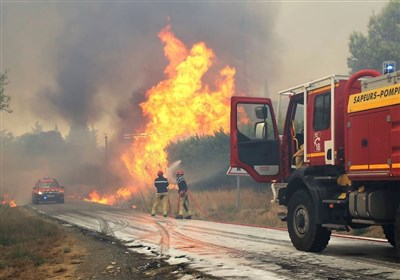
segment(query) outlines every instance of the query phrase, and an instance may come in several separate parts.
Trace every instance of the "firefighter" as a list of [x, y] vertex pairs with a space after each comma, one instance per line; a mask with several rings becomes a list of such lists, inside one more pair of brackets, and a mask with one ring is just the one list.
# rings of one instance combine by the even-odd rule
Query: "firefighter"
[[176, 178], [178, 187], [179, 200], [178, 205], [178, 214], [175, 219], [183, 219], [185, 213], [185, 219], [191, 219], [191, 212], [190, 214], [188, 195], [187, 193], [188, 189], [186, 181], [184, 177], [184, 172], [179, 170], [176, 174]]
[[158, 176], [155, 180], [155, 186], [157, 191], [153, 205], [152, 209], [151, 216], [155, 216], [156, 213], [158, 208], [159, 203], [162, 202], [163, 212], [163, 216], [167, 218], [168, 212], [169, 199], [168, 196], [168, 189], [169, 183], [167, 179], [163, 176], [163, 171], [158, 171], [157, 176]]

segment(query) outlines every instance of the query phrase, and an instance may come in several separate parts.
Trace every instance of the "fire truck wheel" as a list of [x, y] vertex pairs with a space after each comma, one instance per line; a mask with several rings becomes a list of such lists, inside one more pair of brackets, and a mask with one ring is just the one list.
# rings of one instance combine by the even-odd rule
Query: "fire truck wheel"
[[320, 225], [316, 224], [316, 211], [312, 199], [306, 190], [298, 190], [292, 195], [288, 204], [288, 210], [287, 223], [289, 235], [294, 247], [301, 251], [314, 252], [320, 252], [325, 249], [328, 244], [330, 239], [331, 231], [325, 228]]
[[398, 207], [396, 216], [395, 221], [395, 240], [395, 244], [398, 246], [395, 246], [397, 250], [397, 255], [399, 259], [400, 257], [400, 204]]
[[386, 238], [390, 244], [394, 247], [396, 247], [395, 237], [394, 224], [389, 224], [387, 225], [382, 225], [382, 228]]

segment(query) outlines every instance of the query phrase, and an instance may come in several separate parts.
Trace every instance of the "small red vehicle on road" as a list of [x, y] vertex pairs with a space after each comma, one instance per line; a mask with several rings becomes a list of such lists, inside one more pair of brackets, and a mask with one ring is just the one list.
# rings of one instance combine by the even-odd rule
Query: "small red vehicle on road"
[[47, 177], [45, 177], [38, 180], [33, 188], [32, 195], [32, 203], [34, 204], [38, 204], [42, 202], [47, 202], [64, 203], [64, 187], [60, 185], [56, 179]]

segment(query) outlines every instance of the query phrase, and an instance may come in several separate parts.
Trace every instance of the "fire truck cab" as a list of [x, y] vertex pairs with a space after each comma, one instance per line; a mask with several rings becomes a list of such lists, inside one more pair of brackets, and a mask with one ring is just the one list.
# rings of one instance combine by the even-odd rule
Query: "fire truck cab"
[[[300, 251], [321, 252], [328, 244], [332, 230], [338, 231], [363, 228], [375, 225], [381, 226], [389, 242], [395, 247], [400, 241], [400, 71], [382, 74], [374, 69], [362, 70], [351, 76], [343, 75], [333, 75], [316, 80], [279, 92], [278, 112], [275, 116], [272, 99], [247, 97], [231, 97], [231, 167], [244, 168], [257, 182], [270, 182], [274, 195], [274, 200], [287, 207], [287, 212], [280, 216], [287, 224], [289, 235], [294, 246]], [[282, 111], [286, 111], [285, 118], [279, 117]], [[400, 256], [400, 246], [396, 247]]]

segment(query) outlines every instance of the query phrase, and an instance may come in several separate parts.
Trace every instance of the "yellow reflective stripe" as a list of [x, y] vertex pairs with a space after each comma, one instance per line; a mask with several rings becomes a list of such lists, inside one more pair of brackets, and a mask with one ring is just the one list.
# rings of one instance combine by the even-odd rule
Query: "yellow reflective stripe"
[[389, 86], [359, 93], [350, 95], [349, 98], [347, 111], [348, 113], [353, 112], [361, 111], [370, 109], [384, 107], [397, 104], [400, 104], [400, 84], [395, 84]]
[[369, 165], [369, 169], [387, 169], [391, 167], [387, 164], [372, 164], [374, 165]]
[[313, 153], [307, 154], [307, 157], [313, 158], [314, 157], [318, 157], [325, 156], [325, 152], [320, 152], [318, 153]]
[[[354, 170], [369, 169], [389, 169], [390, 167], [390, 165], [388, 164], [373, 164], [369, 165], [354, 165], [350, 166], [350, 170]], [[400, 168], [400, 164], [394, 164], [393, 163], [392, 168]], [[396, 165], [399, 167], [394, 167]]]
[[368, 169], [368, 165], [352, 165], [351, 167], [350, 165], [350, 170], [357, 170], [364, 169]]
[[392, 166], [392, 168], [400, 168], [400, 163], [393, 163]]

